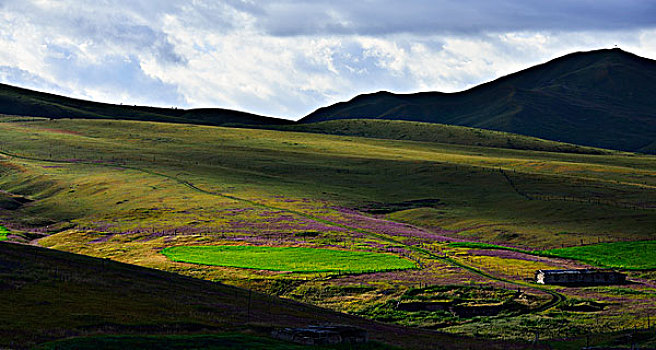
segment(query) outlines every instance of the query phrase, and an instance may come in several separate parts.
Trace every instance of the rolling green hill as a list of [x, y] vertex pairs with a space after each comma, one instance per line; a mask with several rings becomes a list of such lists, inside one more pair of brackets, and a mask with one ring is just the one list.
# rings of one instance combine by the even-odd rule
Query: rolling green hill
[[275, 129], [338, 135], [398, 140], [406, 140], [487, 147], [554, 152], [590, 154], [609, 154], [614, 152], [608, 150], [582, 146], [567, 143], [552, 141], [516, 134], [475, 128], [434, 123], [395, 120], [357, 119], [342, 119], [314, 123], [289, 125], [277, 127]]
[[[321, 108], [296, 122], [231, 110], [213, 108], [188, 110], [107, 104], [69, 98], [0, 84], [0, 114], [35, 117], [120, 119], [213, 125], [276, 128], [287, 126], [294, 130], [370, 137], [464, 144], [523, 149], [581, 152], [580, 148], [517, 139], [516, 135], [487, 134], [483, 137], [472, 137], [472, 133], [452, 132], [459, 129], [448, 129], [449, 136], [445, 137], [444, 130], [437, 130], [424, 124], [361, 124], [308, 126], [312, 123], [341, 119], [369, 119], [400, 120], [461, 126], [500, 131], [578, 145], [645, 153], [656, 153], [656, 62], [618, 49], [573, 53], [458, 93], [425, 92], [413, 94], [395, 94], [387, 92], [360, 95], [349, 101]], [[391, 130], [381, 130], [383, 125]]]
[[118, 119], [152, 121], [199, 124], [206, 125], [275, 125], [290, 124], [287, 120], [266, 117], [248, 113], [225, 109], [212, 108], [187, 110], [137, 106], [120, 105], [92, 102], [24, 89], [0, 83], [0, 114], [36, 117], [44, 117], [57, 119], [64, 118], [85, 118]]
[[301, 119], [301, 124], [328, 120], [365, 118], [370, 119], [407, 120], [467, 126], [509, 132], [582, 145], [638, 152], [653, 153], [656, 136], [656, 62], [616, 49], [574, 53], [551, 61], [498, 79], [459, 93], [428, 92], [412, 94], [397, 94], [382, 92], [357, 96], [351, 100], [320, 109]]

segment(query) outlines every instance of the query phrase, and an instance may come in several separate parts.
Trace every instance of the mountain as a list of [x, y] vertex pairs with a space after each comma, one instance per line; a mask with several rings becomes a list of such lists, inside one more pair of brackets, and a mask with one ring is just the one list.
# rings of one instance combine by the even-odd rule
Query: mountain
[[56, 118], [86, 118], [121, 119], [201, 124], [206, 125], [279, 125], [291, 124], [290, 121], [231, 110], [214, 108], [210, 109], [175, 109], [137, 106], [119, 105], [94, 102], [76, 99], [0, 84], [0, 114], [26, 116]]
[[616, 48], [586, 52], [573, 53], [475, 87], [465, 91], [454, 93], [426, 92], [413, 94], [395, 94], [387, 92], [359, 95], [351, 100], [320, 109], [301, 119], [300, 124], [339, 119], [371, 119], [402, 120], [449, 124], [509, 132], [546, 139], [597, 147], [656, 154], [656, 61], [640, 57]]

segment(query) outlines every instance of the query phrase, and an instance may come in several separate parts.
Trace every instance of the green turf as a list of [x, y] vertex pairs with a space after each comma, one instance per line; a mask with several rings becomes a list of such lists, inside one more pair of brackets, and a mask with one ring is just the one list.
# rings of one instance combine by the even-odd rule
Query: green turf
[[300, 272], [333, 272], [356, 273], [408, 269], [416, 267], [413, 262], [393, 255], [368, 252], [296, 247], [229, 246], [179, 246], [164, 249], [162, 253], [174, 261], [185, 262], [208, 265], [244, 268], [263, 270]]
[[0, 225], [0, 241], [3, 241], [7, 239], [7, 236], [10, 232], [4, 226]]
[[479, 242], [454, 242], [449, 244], [450, 247], [463, 248], [506, 250], [535, 255], [542, 256], [565, 258], [577, 260], [601, 267], [614, 268], [633, 270], [652, 269], [656, 268], [656, 241], [636, 241], [634, 242], [624, 242], [604, 243], [546, 250], [527, 250]]
[[625, 242], [605, 243], [583, 246], [562, 248], [540, 251], [537, 253], [543, 255], [574, 259], [602, 267], [626, 269], [652, 269], [656, 268], [656, 241], [638, 241], [634, 242]]

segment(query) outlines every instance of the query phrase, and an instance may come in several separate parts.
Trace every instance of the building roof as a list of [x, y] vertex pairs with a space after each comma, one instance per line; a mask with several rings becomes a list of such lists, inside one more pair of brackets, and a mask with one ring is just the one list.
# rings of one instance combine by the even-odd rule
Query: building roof
[[584, 274], [605, 273], [620, 273], [611, 269], [555, 269], [553, 270], [538, 270], [538, 273], [551, 274]]

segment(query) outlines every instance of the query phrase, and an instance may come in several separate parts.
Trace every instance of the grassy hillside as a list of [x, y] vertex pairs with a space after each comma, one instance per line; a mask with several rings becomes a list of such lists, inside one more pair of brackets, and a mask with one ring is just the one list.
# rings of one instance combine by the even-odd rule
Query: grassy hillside
[[[589, 154], [546, 152], [441, 143], [380, 139], [286, 131], [246, 129], [113, 120], [42, 120], [7, 118], [0, 122], [0, 189], [6, 204], [0, 212], [0, 223], [13, 232], [9, 239], [149, 267], [250, 289], [373, 319], [463, 335], [477, 335], [491, 339], [533, 340], [536, 327], [553, 339], [645, 326], [655, 310], [654, 275], [651, 271], [628, 271], [635, 284], [598, 289], [563, 290], [526, 281], [538, 269], [587, 267], [584, 263], [552, 257], [534, 257], [515, 251], [493, 251], [449, 246], [449, 242], [464, 241], [506, 245], [533, 250], [604, 242], [654, 240], [655, 217], [656, 165], [654, 156], [623, 153]], [[170, 261], [162, 252], [167, 248], [198, 246], [252, 246], [277, 248], [292, 247], [387, 254], [412, 261], [416, 269], [364, 273], [271, 271]], [[445, 296], [436, 286], [448, 286], [454, 297], [484, 285], [493, 291], [477, 298], [457, 297], [458, 302], [473, 312], [492, 303], [501, 309], [498, 316], [471, 317], [443, 311], [401, 310], [397, 307], [412, 290], [420, 290], [429, 301]], [[559, 310], [565, 299], [609, 301], [594, 315]]]
[[498, 79], [462, 92], [449, 94], [433, 92], [404, 95], [385, 92], [357, 96], [350, 101], [319, 109], [300, 121], [306, 123], [337, 119], [352, 119], [357, 118], [416, 121], [458, 125], [509, 132], [541, 138], [597, 147], [642, 152], [653, 152], [653, 143], [656, 138], [655, 98], [653, 92], [656, 85], [656, 62], [616, 49], [570, 54], [543, 64]]
[[280, 127], [277, 129], [350, 136], [356, 136], [397, 140], [406, 140], [502, 148], [555, 152], [571, 153], [604, 154], [612, 151], [558, 142], [551, 141], [515, 134], [482, 129], [432, 123], [392, 120], [364, 119], [346, 119], [304, 124], [299, 124]]
[[[138, 209], [142, 206], [136, 200], [140, 184], [131, 179], [165, 181], [140, 170], [159, 173], [194, 183], [225, 196], [221, 201], [233, 202], [232, 196], [260, 202], [263, 197], [281, 206], [299, 206], [293, 198], [307, 198], [309, 207], [317, 200], [351, 208], [367, 210], [370, 206], [397, 203], [396, 210], [389, 214], [392, 219], [428, 226], [432, 225], [475, 237], [540, 246], [577, 243], [581, 238], [610, 240], [618, 238], [647, 239], [653, 234], [655, 170], [654, 157], [628, 154], [593, 155], [527, 151], [420, 142], [387, 140], [262, 130], [233, 129], [119, 121], [94, 121], [55, 120], [49, 121], [0, 123], [4, 137], [0, 148], [8, 153], [45, 160], [65, 160], [71, 164], [22, 165], [2, 177], [3, 188], [9, 192], [43, 200], [19, 207], [16, 211], [38, 214], [34, 223], [77, 219], [91, 214]], [[431, 203], [418, 207], [406, 201], [432, 198]], [[124, 171], [112, 168], [114, 164], [128, 166]], [[94, 180], [105, 184], [93, 190]], [[69, 186], [70, 181], [78, 182], [79, 189]], [[289, 203], [274, 196], [291, 197]], [[116, 190], [124, 187], [129, 192], [122, 194]]]
[[280, 125], [291, 123], [285, 120], [265, 117], [248, 113], [218, 108], [210, 109], [196, 109], [188, 110], [108, 104], [82, 100], [24, 89], [0, 83], [0, 114], [37, 117], [58, 118], [88, 118], [156, 121], [210, 125]]

